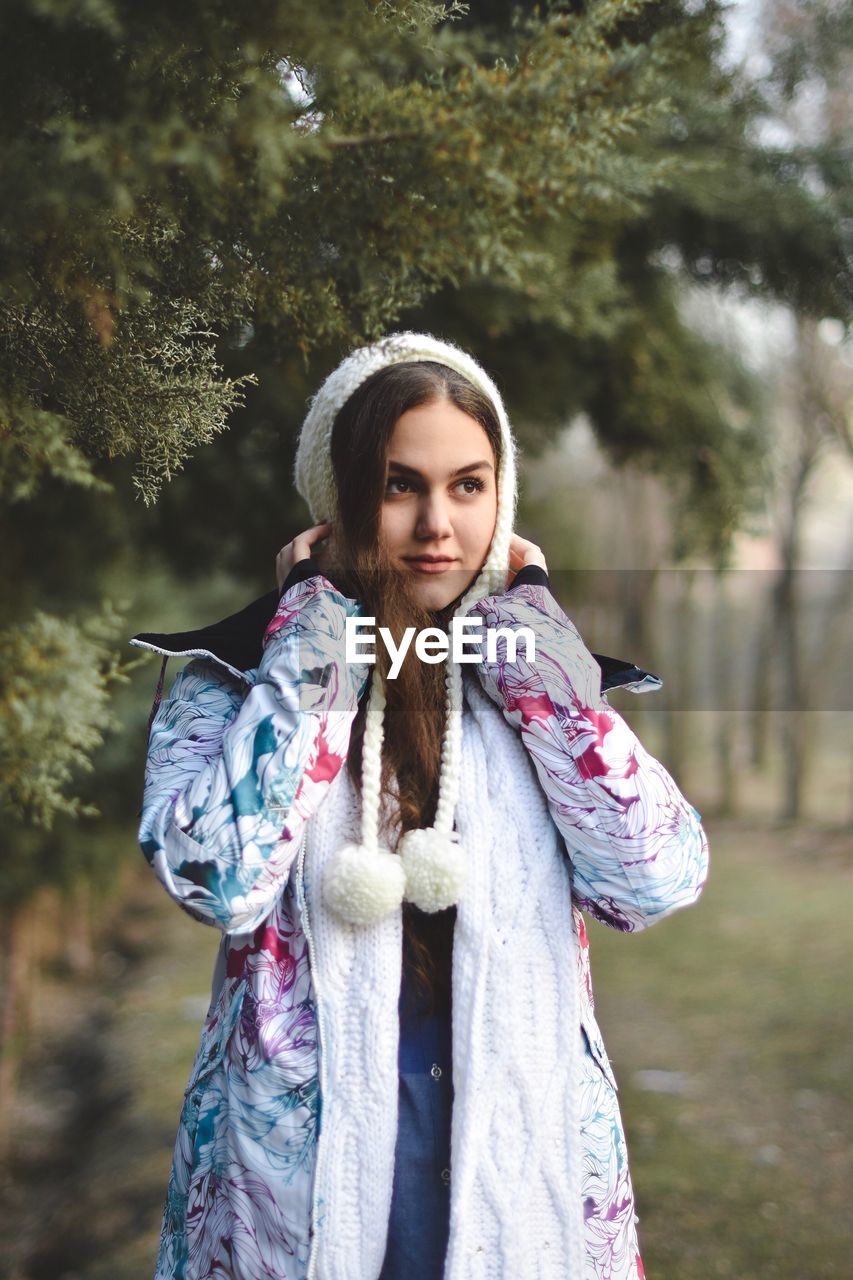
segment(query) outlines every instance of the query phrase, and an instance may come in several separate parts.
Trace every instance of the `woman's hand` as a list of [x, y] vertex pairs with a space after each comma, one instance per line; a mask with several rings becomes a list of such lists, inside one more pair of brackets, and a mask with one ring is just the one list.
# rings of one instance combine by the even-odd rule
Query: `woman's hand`
[[329, 536], [333, 527], [331, 523], [327, 522], [312, 527], [298, 535], [278, 552], [275, 563], [277, 585], [280, 592], [293, 566], [300, 561], [309, 558], [312, 553], [312, 547]]
[[509, 551], [510, 565], [507, 583], [509, 588], [517, 573], [527, 565], [536, 564], [547, 572], [547, 564], [543, 553], [539, 546], [513, 533], [511, 537]]

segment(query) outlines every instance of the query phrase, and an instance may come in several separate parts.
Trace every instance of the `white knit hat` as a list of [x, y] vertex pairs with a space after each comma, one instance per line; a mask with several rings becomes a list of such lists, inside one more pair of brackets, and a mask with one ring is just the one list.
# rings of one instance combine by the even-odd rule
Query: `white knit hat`
[[[353, 924], [372, 924], [400, 905], [403, 897], [427, 912], [437, 911], [457, 902], [465, 880], [465, 861], [453, 825], [459, 786], [462, 727], [462, 675], [449, 650], [446, 674], [446, 726], [442, 745], [437, 806], [432, 828], [408, 831], [401, 840], [399, 857], [379, 847], [380, 789], [385, 693], [378, 669], [374, 670], [363, 738], [361, 843], [343, 848], [328, 863], [323, 885], [326, 902], [339, 916]], [[351, 352], [327, 378], [312, 399], [299, 438], [295, 463], [295, 484], [316, 522], [333, 521], [337, 514], [337, 496], [331, 454], [331, 437], [335, 418], [346, 401], [365, 380], [384, 367], [415, 360], [438, 362], [456, 371], [484, 393], [493, 404], [501, 430], [502, 450], [497, 479], [497, 518], [489, 553], [480, 573], [456, 609], [455, 616], [463, 617], [475, 602], [504, 588], [509, 564], [509, 549], [517, 500], [515, 443], [499, 391], [484, 369], [470, 356], [452, 344], [425, 333], [399, 332]]]

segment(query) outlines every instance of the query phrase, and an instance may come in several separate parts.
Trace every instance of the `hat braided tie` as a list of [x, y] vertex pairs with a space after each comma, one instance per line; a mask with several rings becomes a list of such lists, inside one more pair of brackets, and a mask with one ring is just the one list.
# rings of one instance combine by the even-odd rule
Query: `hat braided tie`
[[[461, 668], [448, 649], [446, 678], [446, 723], [442, 741], [437, 805], [433, 825], [404, 833], [398, 856], [379, 845], [379, 823], [385, 690], [378, 670], [374, 670], [365, 724], [362, 766], [362, 827], [360, 843], [344, 846], [330, 861], [325, 870], [323, 889], [326, 903], [342, 919], [354, 925], [371, 925], [402, 905], [403, 898], [429, 913], [444, 909], [458, 902], [466, 881], [465, 855], [453, 826], [462, 764], [463, 681]], [[504, 590], [516, 501], [515, 444], [500, 393], [488, 374], [472, 357], [454, 345], [423, 333], [399, 332], [351, 352], [329, 376], [310, 401], [298, 443], [295, 470], [296, 487], [317, 521], [336, 519], [337, 501], [331, 457], [331, 436], [337, 413], [360, 384], [381, 368], [407, 361], [435, 361], [451, 368], [474, 384], [493, 404], [501, 431], [502, 453], [497, 479], [498, 494], [496, 525], [486, 561], [453, 616], [464, 617], [471, 605], [489, 594]]]

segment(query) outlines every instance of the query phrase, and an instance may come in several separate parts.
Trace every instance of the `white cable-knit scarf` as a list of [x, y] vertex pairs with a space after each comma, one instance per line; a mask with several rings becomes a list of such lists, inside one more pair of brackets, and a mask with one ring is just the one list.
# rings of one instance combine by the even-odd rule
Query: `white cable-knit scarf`
[[[581, 1048], [577, 943], [571, 908], [570, 865], [530, 760], [517, 735], [475, 682], [466, 675], [461, 787], [456, 821], [469, 864], [466, 890], [458, 905], [453, 954], [453, 1103], [450, 1234], [444, 1280], [583, 1280], [583, 1258], [578, 1079]], [[321, 1121], [314, 1190], [316, 1232], [308, 1280], [376, 1280], [382, 1266], [391, 1202], [397, 1119], [398, 1000], [401, 976], [401, 916], [399, 911], [370, 927], [347, 925], [325, 907], [320, 889], [324, 863], [358, 827], [357, 800], [345, 767], [309, 828], [304, 860], [304, 891], [320, 1030]]]

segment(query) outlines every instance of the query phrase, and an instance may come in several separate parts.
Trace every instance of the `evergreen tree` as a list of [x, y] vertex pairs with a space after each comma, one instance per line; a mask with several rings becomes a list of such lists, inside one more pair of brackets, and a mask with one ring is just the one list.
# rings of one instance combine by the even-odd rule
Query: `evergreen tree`
[[[274, 517], [292, 530], [299, 519], [287, 481], [294, 434], [309, 390], [344, 347], [401, 323], [424, 323], [468, 343], [499, 374], [527, 442], [543, 439], [574, 412], [585, 409], [613, 458], [637, 458], [665, 470], [682, 495], [681, 545], [705, 544], [721, 555], [751, 493], [761, 435], [754, 429], [754, 391], [739, 364], [689, 328], [679, 308], [684, 277], [792, 297], [824, 313], [846, 315], [848, 300], [839, 173], [827, 201], [808, 182], [813, 158], [784, 156], [756, 140], [752, 125], [768, 107], [762, 91], [722, 65], [720, 5], [632, 0], [471, 7], [425, 0], [261, 3], [246, 11], [222, 0], [136, 6], [129, 0], [10, 0], [0, 16], [5, 194], [0, 216], [0, 478], [8, 513], [4, 544], [5, 654], [17, 654], [15, 627], [31, 625], [49, 586], [69, 636], [74, 604], [99, 614], [99, 581], [114, 575], [107, 559], [81, 584], [78, 565], [90, 561], [99, 522], [127, 524], [116, 536], [115, 556], [127, 557], [129, 546], [165, 547], [175, 569], [204, 578], [212, 564], [241, 574], [268, 555]], [[106, 632], [87, 670], [78, 670], [75, 732], [54, 725], [52, 747], [71, 762], [101, 723], [100, 690], [115, 674]], [[56, 791], [23, 790], [10, 774], [6, 799], [42, 823], [61, 806]], [[9, 693], [4, 758], [27, 758], [28, 719]], [[53, 524], [68, 482], [93, 491], [70, 531]], [[114, 479], [160, 509], [137, 504], [118, 518], [104, 491]], [[238, 475], [239, 516], [224, 529], [197, 513], [221, 511]]]

